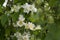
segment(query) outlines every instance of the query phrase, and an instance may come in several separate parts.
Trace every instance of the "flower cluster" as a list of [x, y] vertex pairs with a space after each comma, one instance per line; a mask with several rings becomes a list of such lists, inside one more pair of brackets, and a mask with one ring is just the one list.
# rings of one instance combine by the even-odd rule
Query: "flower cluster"
[[[41, 26], [36, 24], [36, 25], [33, 23], [29, 21], [27, 21], [23, 15], [23, 14], [21, 14], [20, 14], [18, 19], [19, 20], [15, 22], [17, 23], [13, 23], [13, 26], [17, 28], [18, 27], [23, 28], [24, 26], [24, 29], [28, 30], [29, 32], [29, 30], [33, 31], [33, 32], [37, 30], [41, 30]], [[20, 9], [24, 9], [22, 11], [24, 11], [22, 13], [24, 12], [25, 13], [29, 14], [27, 13], [31, 12], [34, 13], [32, 12], [37, 12], [37, 9], [34, 4], [30, 4], [26, 3], [22, 5], [14, 5], [12, 6], [10, 11], [8, 12], [13, 13], [19, 13], [19, 11], [21, 11]], [[17, 39], [18, 40], [29, 40], [30, 36], [30, 33], [26, 33], [25, 30], [23, 34], [22, 34], [19, 32], [14, 33], [14, 35]], [[5, 8], [7, 6], [8, 0], [5, 0], [4, 4], [3, 5]], [[9, 20], [9, 24], [10, 26], [10, 22]], [[9, 0], [11, 1], [13, 0]]]
[[31, 12], [29, 11], [36, 12], [37, 12], [37, 9], [36, 9], [34, 4], [31, 5], [27, 3], [26, 2], [23, 6], [22, 4], [22, 8], [24, 8], [24, 12], [27, 13]]
[[41, 30], [41, 26], [40, 25], [34, 26], [36, 25], [31, 22], [26, 23], [28, 22], [25, 23], [24, 20], [26, 19], [22, 16], [24, 15], [19, 15], [19, 20], [17, 21], [17, 25], [18, 27], [22, 27], [25, 26], [25, 29], [36, 30]]
[[[20, 8], [21, 8], [25, 9], [23, 10], [25, 13], [29, 13], [30, 11], [33, 12], [37, 12], [37, 7], [36, 9], [34, 4], [31, 5], [27, 3], [24, 4], [20, 6], [21, 5], [13, 5], [13, 7], [11, 7], [11, 12], [19, 12]], [[5, 7], [6, 7], [8, 0], [5, 0], [4, 4], [2, 5]]]
[[40, 25], [34, 26], [36, 25], [31, 22], [27, 22], [29, 23], [25, 23], [25, 29], [29, 29], [34, 31], [37, 30], [41, 30], [41, 26]]
[[16, 36], [17, 40], [20, 40], [22, 35], [20, 34], [22, 33], [17, 32], [13, 34], [15, 35], [13, 36]]
[[14, 36], [18, 39], [16, 40], [29, 40], [30, 36], [30, 33], [26, 33], [25, 31], [22, 35], [20, 32], [16, 32], [15, 34], [14, 32]]
[[20, 6], [18, 5], [16, 6], [15, 4], [11, 9], [11, 11], [14, 11], [15, 9], [15, 12], [18, 12], [20, 8], [23, 8], [25, 13], [29, 13], [30, 11], [33, 12], [37, 12], [37, 7], [36, 9], [34, 4], [31, 5], [27, 3], [25, 3], [25, 4]]
[[13, 7], [11, 7], [11, 12], [19, 12], [20, 7], [21, 9], [20, 5], [13, 5]]

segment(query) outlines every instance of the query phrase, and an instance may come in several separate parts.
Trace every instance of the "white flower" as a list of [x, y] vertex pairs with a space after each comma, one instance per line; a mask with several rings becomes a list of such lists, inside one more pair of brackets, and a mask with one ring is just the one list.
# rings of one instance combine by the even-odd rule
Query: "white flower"
[[18, 39], [16, 40], [22, 40], [22, 36], [21, 33], [17, 32], [15, 34], [14, 32], [14, 36]]
[[34, 4], [30, 5], [30, 11], [35, 12], [37, 12], [37, 9], [36, 9]]
[[26, 2], [23, 6], [22, 4], [22, 8], [24, 8], [24, 12], [29, 13], [30, 9], [29, 7], [31, 6], [27, 3]]
[[36, 28], [35, 26], [35, 30], [41, 30], [41, 26], [39, 25], [38, 24]]
[[13, 36], [16, 36], [18, 38], [22, 36], [21, 33], [17, 32], [13, 34], [15, 35]]
[[21, 33], [17, 32], [13, 34], [15, 35], [14, 36], [18, 39], [16, 40], [29, 40], [30, 36], [30, 33], [28, 33], [24, 32], [21, 36]]
[[34, 5], [31, 5], [27, 3], [26, 3], [20, 7], [24, 8], [24, 12], [29, 13], [30, 11], [35, 12], [37, 12], [37, 10]]
[[5, 0], [5, 2], [3, 4], [4, 7], [6, 7], [8, 0]]
[[21, 7], [19, 6], [21, 5], [13, 5], [13, 7], [11, 7], [11, 12], [18, 12]]
[[28, 23], [27, 27], [28, 25], [28, 29], [33, 30], [34, 30], [35, 26], [33, 23], [29, 22]]
[[24, 23], [25, 17], [24, 19], [23, 15], [19, 15], [19, 21], [18, 19], [17, 24], [20, 28], [21, 27], [26, 23]]
[[23, 40], [29, 40], [29, 36], [28, 35], [24, 35], [26, 36], [23, 36]]
[[28, 24], [29, 23], [25, 23], [25, 25], [24, 23], [25, 29], [29, 29]]
[[17, 24], [20, 28], [21, 27], [26, 23], [24, 23], [25, 17], [24, 19], [23, 15], [19, 15], [19, 21], [18, 19]]
[[27, 33], [25, 32], [22, 37], [23, 39], [24, 40], [29, 40], [30, 36], [30, 33]]
[[33, 23], [29, 22], [24, 24], [26, 30], [27, 29], [34, 30], [35, 26]]
[[26, 19], [22, 16], [24, 15], [19, 15], [19, 19], [20, 21], [24, 21]]
[[17, 26], [22, 27], [25, 23], [22, 21], [17, 21]]
[[13, 23], [14, 28], [15, 27], [17, 27], [19, 26], [15, 23]]

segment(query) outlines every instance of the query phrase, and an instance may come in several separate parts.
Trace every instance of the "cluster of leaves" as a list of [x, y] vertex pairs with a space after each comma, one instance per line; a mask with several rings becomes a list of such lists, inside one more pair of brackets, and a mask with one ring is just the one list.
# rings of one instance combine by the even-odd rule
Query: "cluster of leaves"
[[[34, 23], [34, 24], [38, 24], [42, 26], [42, 28], [41, 32], [36, 32], [38, 31], [32, 32], [31, 30], [31, 34], [34, 34], [36, 36], [36, 40], [41, 40], [39, 39], [44, 40], [60, 40], [60, 0], [13, 0], [11, 3], [9, 0], [8, 4], [12, 6], [12, 5], [17, 4], [17, 3], [21, 5], [26, 3], [33, 4], [34, 3], [35, 4], [37, 9], [38, 9], [37, 13], [35, 13], [32, 15], [31, 16], [31, 12], [28, 14], [22, 12], [23, 9], [19, 10], [19, 12], [15, 13], [17, 12], [13, 12], [12, 15], [11, 13], [9, 17], [9, 12], [11, 9], [11, 7], [9, 6], [5, 7], [7, 8], [2, 7], [2, 6], [4, 2], [4, 0], [1, 0], [0, 3], [0, 40], [7, 40], [5, 39], [11, 36], [9, 35], [13, 35], [16, 31], [16, 28], [13, 27], [13, 23], [16, 23], [17, 19], [18, 21], [19, 14], [23, 14], [27, 21], [30, 21]], [[17, 31], [20, 31], [22, 33], [24, 30], [24, 28], [18, 28], [21, 29]], [[9, 24], [10, 21], [10, 26]], [[49, 8], [50, 6], [50, 10]], [[46, 7], [45, 8], [45, 6], [46, 6]], [[23, 29], [23, 30], [22, 31], [22, 29]], [[11, 38], [11, 40], [12, 40], [12, 39]], [[14, 38], [14, 40], [15, 40], [15, 39]]]

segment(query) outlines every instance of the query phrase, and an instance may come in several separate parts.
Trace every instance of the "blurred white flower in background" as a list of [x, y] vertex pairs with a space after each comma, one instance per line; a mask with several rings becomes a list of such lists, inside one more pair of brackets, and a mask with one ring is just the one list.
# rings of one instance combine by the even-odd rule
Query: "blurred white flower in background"
[[27, 3], [26, 3], [20, 7], [24, 8], [24, 12], [27, 13], [31, 12], [29, 11], [36, 12], [37, 12], [37, 8], [36, 10], [34, 3], [33, 5], [31, 5]]
[[11, 7], [11, 12], [19, 12], [20, 8], [21, 8], [20, 5], [13, 5], [13, 7]]
[[23, 40], [29, 40], [29, 36], [28, 35], [24, 35], [23, 38]]
[[27, 3], [26, 3], [20, 7], [24, 8], [24, 12], [29, 13], [30, 9], [29, 7], [31, 6]]
[[13, 23], [14, 28], [15, 27], [17, 27], [19, 26], [15, 23]]
[[16, 32], [15, 34], [14, 32], [14, 36], [18, 39], [16, 40], [22, 40], [22, 36], [20, 32]]
[[18, 19], [17, 24], [20, 28], [21, 27], [26, 23], [24, 23], [25, 17], [24, 19], [23, 15], [19, 15], [19, 21]]
[[20, 21], [24, 21], [26, 19], [22, 16], [24, 15], [19, 15], [19, 19]]
[[30, 35], [29, 31], [28, 33], [24, 32], [24, 34], [22, 36], [23, 40], [29, 40], [30, 36]]
[[44, 9], [46, 10], [50, 10], [50, 8], [49, 3], [45, 2]]
[[24, 32], [22, 35], [20, 32], [16, 32], [15, 34], [14, 32], [14, 36], [18, 39], [16, 40], [29, 40], [30, 36], [30, 35], [29, 31], [28, 33]]
[[28, 24], [29, 23], [25, 23], [25, 25], [24, 23], [25, 29], [29, 29]]
[[3, 5], [5, 8], [8, 2], [8, 0], [5, 0], [5, 3], [4, 1]]
[[17, 32], [13, 34], [15, 35], [13, 36], [16, 36], [18, 39], [21, 35], [21, 33]]
[[36, 9], [34, 4], [30, 5], [29, 9], [30, 7], [30, 11], [35, 12], [37, 12], [37, 7]]
[[38, 24], [36, 28], [35, 26], [35, 30], [41, 30], [41, 26], [39, 25]]

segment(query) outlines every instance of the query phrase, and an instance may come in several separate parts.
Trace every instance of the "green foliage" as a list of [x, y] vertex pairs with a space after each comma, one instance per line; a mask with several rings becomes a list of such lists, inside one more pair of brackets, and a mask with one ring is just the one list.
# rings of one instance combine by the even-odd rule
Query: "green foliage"
[[[0, 40], [7, 40], [7, 38], [10, 38], [10, 40], [16, 40], [15, 36], [14, 38], [12, 38], [9, 36], [14, 35], [14, 33], [18, 31], [18, 32], [21, 32], [22, 35], [24, 33], [25, 30], [27, 32], [29, 31], [31, 33], [31, 40], [60, 40], [60, 0], [44, 0], [42, 1], [42, 0], [13, 0], [12, 4], [10, 4], [10, 2], [8, 2], [9, 5], [6, 6], [6, 7], [3, 7], [4, 0], [0, 0]], [[25, 26], [21, 27], [18, 26], [18, 27], [14, 27], [13, 23], [15, 23], [15, 26], [16, 26], [17, 21], [19, 20], [19, 16], [20, 14], [23, 14], [25, 18], [24, 22], [27, 22], [28, 23], [28, 22], [31, 22], [34, 23], [37, 26], [37, 25], [41, 25], [41, 30], [32, 31], [28, 29], [25, 29]], [[22, 5], [26, 3], [29, 3], [29, 4], [35, 4], [36, 8], [37, 8], [37, 12], [36, 13], [34, 12], [25, 13], [23, 12], [24, 9], [22, 8], [18, 12], [14, 12], [15, 11], [11, 12], [11, 7], [13, 7], [13, 5], [17, 5], [17, 4], [21, 6]], [[12, 5], [12, 6], [9, 6]], [[9, 1], [10, 1], [10, 0]], [[18, 9], [18, 8], [17, 8]], [[34, 35], [34, 36], [33, 36]]]
[[7, 15], [2, 15], [1, 18], [1, 23], [4, 27], [6, 23], [7, 23], [8, 19]]
[[15, 13], [11, 15], [13, 22], [16, 22], [18, 20], [19, 14], [17, 13]]

